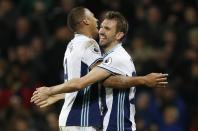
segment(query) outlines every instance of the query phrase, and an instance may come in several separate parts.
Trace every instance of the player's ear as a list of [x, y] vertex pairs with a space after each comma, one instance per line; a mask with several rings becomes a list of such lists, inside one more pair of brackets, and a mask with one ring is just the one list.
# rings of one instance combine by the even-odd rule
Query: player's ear
[[86, 19], [83, 19], [83, 23], [87, 25], [89, 25], [90, 22], [88, 18], [84, 18]]
[[124, 33], [122, 32], [118, 32], [116, 35], [116, 40], [118, 40], [118, 41], [122, 39], [124, 37]]

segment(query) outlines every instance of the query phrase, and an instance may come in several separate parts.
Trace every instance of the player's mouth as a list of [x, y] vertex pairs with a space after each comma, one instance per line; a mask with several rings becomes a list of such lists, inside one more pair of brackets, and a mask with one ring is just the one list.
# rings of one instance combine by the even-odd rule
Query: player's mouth
[[102, 35], [100, 35], [100, 39], [106, 39], [106, 36]]

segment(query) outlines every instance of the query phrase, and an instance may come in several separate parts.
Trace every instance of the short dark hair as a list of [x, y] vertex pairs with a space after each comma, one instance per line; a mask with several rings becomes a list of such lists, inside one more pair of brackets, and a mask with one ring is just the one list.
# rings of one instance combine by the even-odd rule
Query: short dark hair
[[128, 22], [122, 14], [116, 11], [108, 11], [107, 13], [106, 11], [106, 15], [105, 13], [104, 19], [115, 20], [117, 22], [116, 29], [117, 32], [123, 32], [125, 37], [128, 31]]
[[67, 17], [67, 25], [71, 31], [75, 32], [77, 29], [78, 24], [83, 20], [85, 16], [85, 12], [86, 8], [82, 7], [75, 7], [77, 8], [73, 8], [69, 13]]

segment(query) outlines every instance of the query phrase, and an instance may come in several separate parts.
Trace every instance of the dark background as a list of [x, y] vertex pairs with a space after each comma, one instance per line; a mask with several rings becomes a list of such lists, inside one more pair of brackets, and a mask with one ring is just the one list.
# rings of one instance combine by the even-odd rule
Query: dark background
[[137, 131], [198, 131], [198, 97], [197, 93], [198, 81], [198, 25], [197, 21], [198, 5], [198, 0], [75, 0], [0, 0], [0, 131], [54, 131], [58, 130], [58, 117], [63, 101], [61, 101], [49, 108], [41, 109], [29, 103], [33, 91], [38, 87], [43, 85], [50, 86], [63, 82], [63, 57], [68, 41], [73, 37], [66, 24], [67, 16], [68, 12], [74, 7], [79, 5], [84, 6], [91, 10], [100, 21], [105, 11], [112, 10], [120, 11], [125, 16], [129, 22], [130, 28], [127, 38], [124, 43], [124, 46], [131, 55], [135, 64], [138, 75], [145, 75], [151, 72], [160, 72], [169, 74], [168, 80], [169, 84], [167, 88], [163, 89], [150, 89], [146, 87], [137, 87], [136, 102], [136, 117]]

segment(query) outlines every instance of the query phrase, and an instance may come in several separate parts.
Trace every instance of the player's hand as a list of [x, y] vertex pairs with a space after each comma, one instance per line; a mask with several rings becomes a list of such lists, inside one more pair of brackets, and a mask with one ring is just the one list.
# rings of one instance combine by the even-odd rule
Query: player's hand
[[144, 75], [145, 84], [146, 86], [151, 87], [158, 87], [156, 88], [160, 87], [158, 88], [165, 87], [166, 87], [168, 83], [167, 79], [168, 75], [169, 74], [155, 73], [151, 73], [149, 74], [145, 76]]
[[47, 99], [40, 101], [35, 102], [35, 104], [41, 108], [47, 107], [53, 104], [59, 100], [60, 99], [57, 99], [55, 95], [51, 95], [53, 96], [49, 96]]
[[39, 87], [41, 88], [37, 88], [35, 92], [34, 90], [33, 96], [31, 98], [31, 102], [37, 103], [41, 101], [46, 100], [50, 95], [50, 88], [48, 87]]

